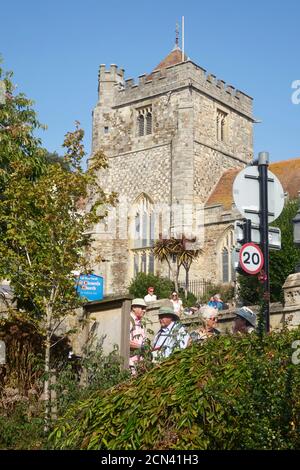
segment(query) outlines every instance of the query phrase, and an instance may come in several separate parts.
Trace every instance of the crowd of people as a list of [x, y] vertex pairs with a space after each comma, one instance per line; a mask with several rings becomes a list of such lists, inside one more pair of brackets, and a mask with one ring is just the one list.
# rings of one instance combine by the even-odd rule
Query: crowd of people
[[[158, 300], [153, 287], [149, 287], [144, 298], [137, 298], [132, 301], [130, 317], [130, 354], [129, 365], [133, 376], [137, 373], [138, 365], [143, 359], [145, 350], [151, 354], [151, 360], [155, 362], [169, 357], [175, 350], [184, 349], [189, 346], [192, 342], [201, 342], [221, 333], [217, 328], [218, 320], [218, 316], [225, 305], [219, 294], [215, 294], [206, 305], [196, 307], [194, 311], [200, 313], [202, 323], [198, 328], [189, 333], [180, 321], [180, 316], [183, 312], [183, 304], [177, 292], [173, 292], [170, 297], [170, 306], [163, 306], [159, 308], [158, 317], [160, 327], [151, 344], [147, 336], [143, 319], [148, 303]], [[232, 333], [237, 334], [247, 334], [256, 330], [256, 314], [249, 308], [245, 306], [236, 309]]]

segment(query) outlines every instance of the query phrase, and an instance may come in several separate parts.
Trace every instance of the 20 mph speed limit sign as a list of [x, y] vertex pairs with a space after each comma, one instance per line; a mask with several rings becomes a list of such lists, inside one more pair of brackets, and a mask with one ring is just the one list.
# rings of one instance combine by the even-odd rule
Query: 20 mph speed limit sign
[[259, 246], [253, 243], [246, 243], [241, 247], [239, 256], [240, 266], [245, 272], [249, 274], [254, 275], [260, 272], [263, 267], [264, 263], [264, 259], [263, 254]]

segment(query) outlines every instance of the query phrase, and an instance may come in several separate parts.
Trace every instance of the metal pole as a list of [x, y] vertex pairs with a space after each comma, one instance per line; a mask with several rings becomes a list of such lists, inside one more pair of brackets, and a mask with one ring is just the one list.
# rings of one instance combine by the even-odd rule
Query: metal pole
[[263, 292], [263, 309], [264, 315], [265, 331], [269, 333], [270, 327], [270, 317], [269, 312], [270, 292], [269, 267], [269, 250], [268, 227], [268, 176], [269, 152], [260, 152], [258, 156], [259, 185], [260, 201], [260, 231], [261, 243], [264, 259], [264, 269]]
[[185, 40], [184, 35], [184, 16], [182, 16], [182, 61], [183, 63], [185, 59], [184, 58], [184, 38]]

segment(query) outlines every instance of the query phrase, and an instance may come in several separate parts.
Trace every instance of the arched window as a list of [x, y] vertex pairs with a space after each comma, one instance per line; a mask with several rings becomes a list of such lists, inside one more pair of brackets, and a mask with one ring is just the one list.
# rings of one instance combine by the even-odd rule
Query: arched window
[[148, 272], [152, 274], [154, 274], [154, 257], [153, 253], [150, 253], [148, 258], [149, 262], [148, 267]]
[[139, 255], [140, 254], [136, 253], [134, 255], [134, 277], [138, 274], [139, 270]]
[[217, 118], [216, 122], [217, 126], [217, 140], [220, 141], [225, 141], [226, 139], [226, 127], [227, 113], [218, 109], [217, 110]]
[[235, 271], [233, 267], [233, 260], [234, 250], [233, 239], [234, 241], [233, 232], [233, 227], [231, 226], [225, 230], [217, 245], [217, 250], [219, 254], [218, 257], [219, 262], [218, 265], [218, 277], [220, 282], [226, 283], [231, 282], [235, 280]]
[[152, 134], [152, 105], [150, 105], [145, 107], [137, 109], [137, 136], [143, 136]]
[[138, 119], [138, 136], [143, 136], [144, 134], [144, 116], [143, 114], [139, 114]]
[[228, 252], [227, 248], [224, 247], [222, 253], [222, 280], [224, 283], [228, 283], [229, 281], [230, 274], [229, 273], [229, 259]]
[[146, 194], [142, 193], [137, 199], [133, 207], [134, 220], [132, 218], [132, 224], [134, 221], [134, 230], [131, 236], [133, 235], [132, 248], [134, 256], [133, 257], [133, 270], [135, 276], [138, 272], [153, 273], [155, 264], [152, 249], [155, 239], [155, 215], [153, 209], [153, 202]]
[[142, 262], [141, 271], [145, 273], [147, 272], [147, 257], [146, 253], [143, 253], [142, 256]]
[[148, 112], [146, 116], [146, 134], [148, 135], [152, 133], [152, 113], [150, 112]]

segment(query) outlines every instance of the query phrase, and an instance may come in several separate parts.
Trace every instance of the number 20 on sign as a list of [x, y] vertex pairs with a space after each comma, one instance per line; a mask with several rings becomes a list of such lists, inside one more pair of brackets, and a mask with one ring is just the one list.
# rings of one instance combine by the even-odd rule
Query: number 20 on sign
[[259, 246], [253, 243], [246, 243], [241, 247], [240, 252], [239, 259], [241, 268], [247, 273], [251, 275], [254, 275], [260, 272], [263, 267], [264, 263], [264, 259], [263, 254]]

